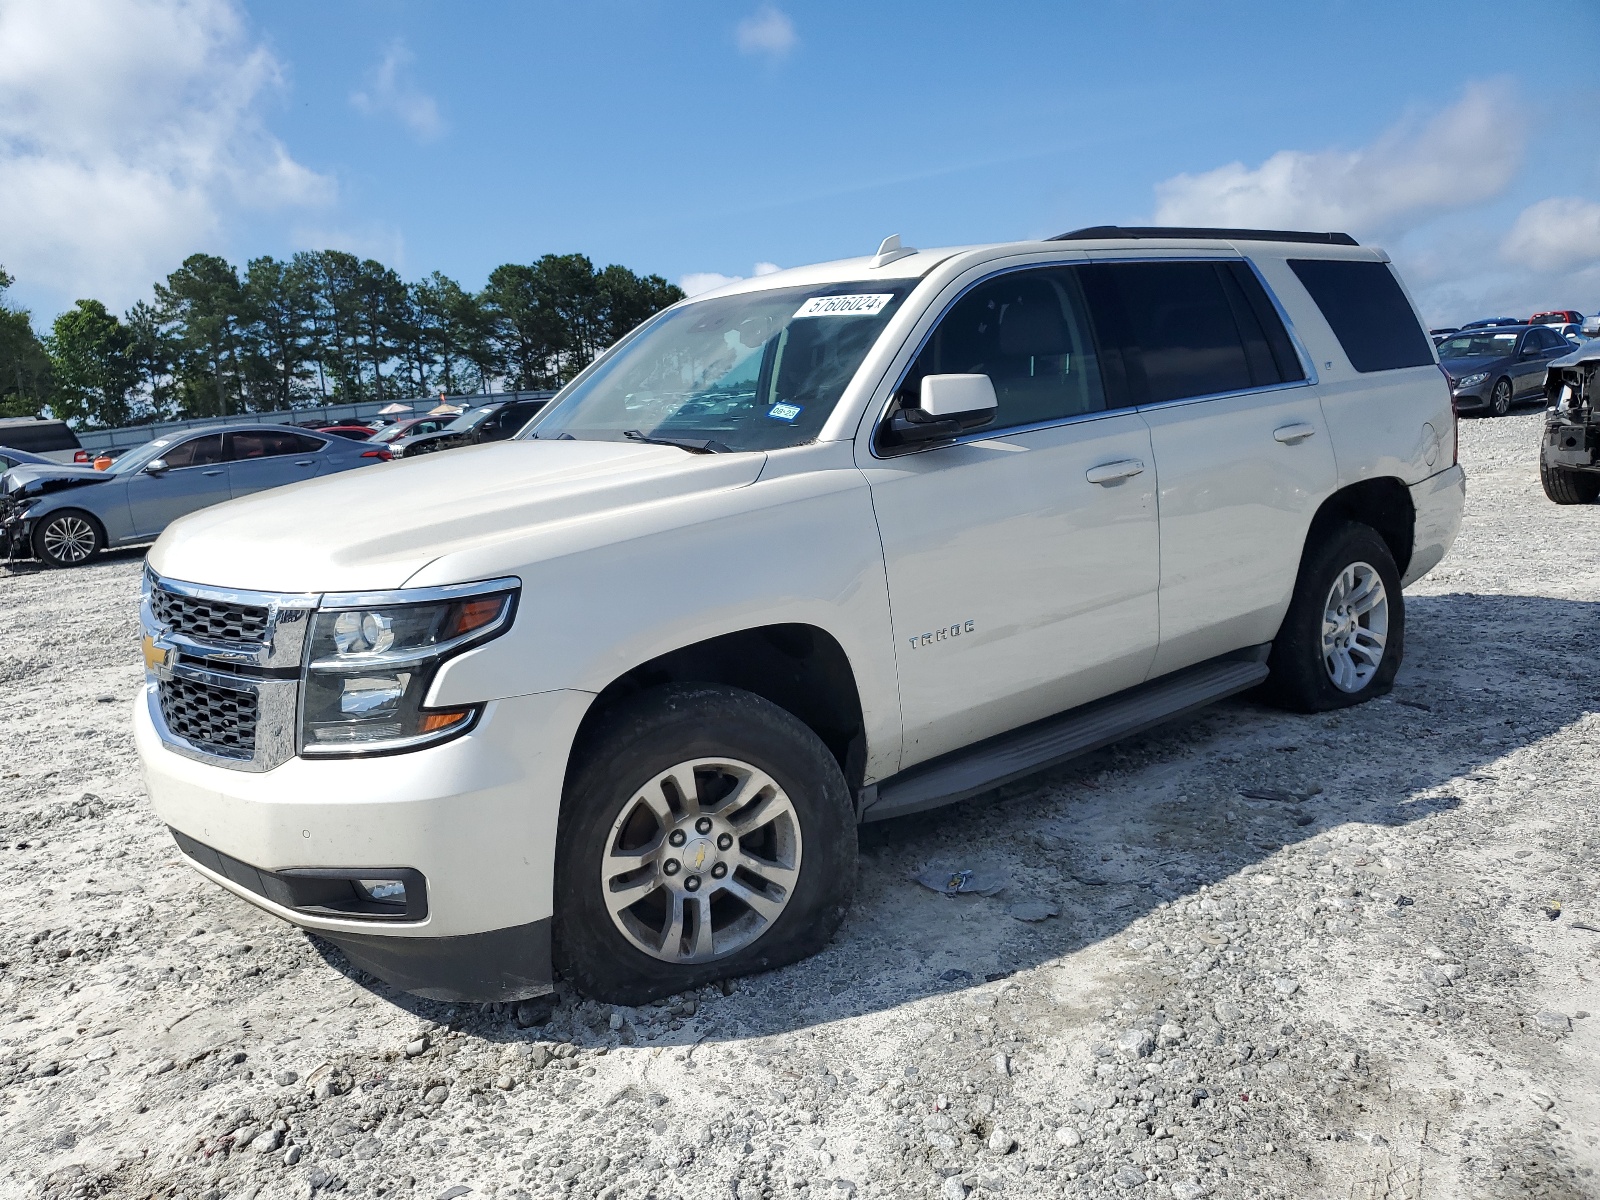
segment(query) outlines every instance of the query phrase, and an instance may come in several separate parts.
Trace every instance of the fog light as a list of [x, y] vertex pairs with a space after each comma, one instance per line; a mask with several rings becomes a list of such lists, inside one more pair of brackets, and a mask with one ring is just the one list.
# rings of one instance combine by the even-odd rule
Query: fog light
[[372, 901], [388, 904], [404, 905], [406, 901], [406, 889], [404, 883], [397, 880], [377, 879], [365, 879], [357, 881], [360, 887]]

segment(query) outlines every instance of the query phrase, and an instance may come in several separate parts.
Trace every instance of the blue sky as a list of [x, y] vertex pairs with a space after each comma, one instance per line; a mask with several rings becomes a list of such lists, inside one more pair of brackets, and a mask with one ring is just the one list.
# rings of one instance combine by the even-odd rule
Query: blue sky
[[879, 3], [439, 3], [403, 0], [5, 0], [0, 5], [0, 260], [19, 280], [12, 296], [44, 320], [81, 294], [125, 307], [194, 249], [244, 258], [333, 245], [376, 256], [413, 278], [436, 268], [477, 287], [495, 264], [573, 250], [700, 287], [713, 277], [868, 252], [890, 231], [920, 246], [1040, 236], [1087, 224], [1166, 220], [1340, 227], [1390, 248], [1432, 321], [1547, 305], [1600, 309], [1600, 145], [1589, 132], [1600, 97], [1592, 72], [1570, 67], [1600, 52], [1600, 8], [1590, 0], [1548, 0], [1536, 6], [1410, 3]]

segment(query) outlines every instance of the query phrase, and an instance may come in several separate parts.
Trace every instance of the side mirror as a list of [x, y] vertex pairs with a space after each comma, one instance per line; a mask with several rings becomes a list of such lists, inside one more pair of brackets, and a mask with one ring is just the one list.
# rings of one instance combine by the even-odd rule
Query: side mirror
[[149, 462], [144, 469], [145, 473], [155, 476], [163, 474], [169, 470], [169, 466], [165, 459], [161, 458], [157, 458]]
[[964, 432], [990, 424], [994, 418], [998, 404], [992, 380], [985, 374], [948, 374], [924, 376], [920, 384], [919, 408], [904, 408], [891, 418], [889, 430], [894, 440], [901, 444], [945, 440], [958, 436]]

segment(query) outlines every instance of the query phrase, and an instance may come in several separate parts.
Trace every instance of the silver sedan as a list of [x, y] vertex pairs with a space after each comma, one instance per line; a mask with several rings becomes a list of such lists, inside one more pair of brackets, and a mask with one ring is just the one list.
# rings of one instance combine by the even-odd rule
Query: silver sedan
[[102, 549], [151, 542], [174, 520], [198, 509], [268, 488], [382, 462], [392, 457], [385, 447], [285, 426], [255, 426], [188, 431], [157, 439], [118, 458], [106, 470], [58, 465], [19, 465], [0, 477], [0, 543], [12, 557], [35, 557], [49, 566], [80, 566]]

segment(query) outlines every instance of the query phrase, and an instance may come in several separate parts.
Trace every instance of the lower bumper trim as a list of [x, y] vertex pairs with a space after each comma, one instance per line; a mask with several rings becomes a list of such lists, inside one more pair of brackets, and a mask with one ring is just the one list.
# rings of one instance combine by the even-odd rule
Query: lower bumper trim
[[552, 991], [551, 919], [546, 918], [525, 925], [453, 937], [421, 937], [315, 932], [316, 936], [336, 946], [357, 967], [399, 989], [429, 999], [448, 1002], [488, 1003], [521, 1000]]

